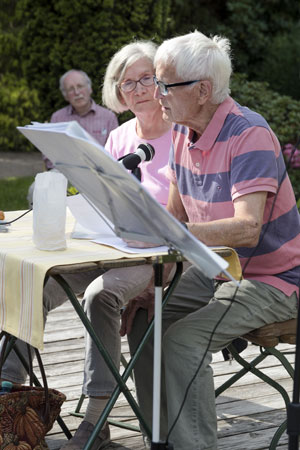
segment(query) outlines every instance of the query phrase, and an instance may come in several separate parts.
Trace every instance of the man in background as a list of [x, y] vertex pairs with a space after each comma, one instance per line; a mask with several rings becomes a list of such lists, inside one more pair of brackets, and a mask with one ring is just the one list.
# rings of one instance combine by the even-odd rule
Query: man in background
[[[118, 127], [118, 121], [116, 115], [111, 111], [99, 105], [91, 98], [92, 90], [92, 83], [88, 75], [81, 70], [71, 69], [61, 76], [59, 82], [59, 87], [64, 98], [69, 104], [63, 108], [58, 110], [51, 115], [50, 123], [76, 121], [92, 136], [103, 146], [104, 146], [111, 131]], [[34, 185], [34, 181], [29, 188], [27, 196], [29, 207], [32, 207]], [[43, 156], [46, 170], [54, 169], [54, 166], [49, 159]]]
[[[99, 105], [91, 98], [92, 90], [92, 84], [90, 79], [86, 73], [80, 70], [71, 69], [62, 75], [59, 81], [59, 86], [63, 96], [69, 104], [63, 108], [53, 113], [51, 117], [51, 123], [76, 121], [92, 136], [103, 146], [104, 146], [111, 130], [115, 129], [118, 125], [118, 121], [116, 115], [111, 111]], [[48, 170], [54, 167], [48, 159], [44, 157], [46, 168]]]

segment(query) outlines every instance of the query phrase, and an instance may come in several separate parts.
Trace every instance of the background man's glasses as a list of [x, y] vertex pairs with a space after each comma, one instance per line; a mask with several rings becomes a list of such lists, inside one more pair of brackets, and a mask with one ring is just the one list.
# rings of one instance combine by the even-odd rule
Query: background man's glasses
[[157, 88], [158, 87], [160, 94], [164, 96], [168, 95], [168, 88], [173, 87], [189, 85], [198, 82], [203, 80], [196, 80], [181, 82], [169, 84], [166, 84], [161, 81], [158, 81], [156, 77], [156, 76], [152, 77]]
[[148, 87], [154, 84], [154, 82], [153, 75], [146, 75], [144, 76], [138, 80], [128, 80], [121, 83], [119, 87], [124, 93], [128, 93], [133, 91], [136, 87], [138, 82], [139, 83], [144, 87]]
[[69, 94], [73, 95], [78, 92], [82, 91], [87, 85], [85, 84], [78, 84], [78, 85], [71, 87], [67, 89], [66, 88], [66, 93]]

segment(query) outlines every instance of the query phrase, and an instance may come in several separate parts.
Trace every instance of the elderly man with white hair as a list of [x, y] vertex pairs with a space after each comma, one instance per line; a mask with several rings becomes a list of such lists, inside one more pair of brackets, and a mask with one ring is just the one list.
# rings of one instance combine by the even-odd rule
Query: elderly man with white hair
[[[103, 146], [104, 146], [111, 131], [118, 126], [118, 121], [116, 115], [110, 110], [99, 105], [91, 98], [92, 90], [92, 82], [88, 75], [82, 70], [71, 69], [61, 76], [59, 82], [59, 88], [64, 98], [69, 104], [61, 109], [53, 113], [50, 120], [52, 123], [63, 122], [76, 121], [92, 136]], [[47, 170], [53, 168], [53, 164], [48, 159], [44, 158]]]
[[[217, 36], [210, 38], [196, 31], [163, 42], [155, 56], [155, 96], [159, 101], [165, 119], [174, 123], [172, 140], [173, 144], [168, 171], [170, 189], [167, 209], [179, 220], [185, 223], [189, 231], [204, 244], [230, 246], [237, 251], [244, 272], [238, 290], [232, 281], [221, 279], [209, 280], [196, 266], [190, 266], [184, 273], [163, 314], [163, 377], [162, 391], [166, 393], [169, 432], [167, 437], [177, 450], [217, 450], [217, 425], [213, 373], [210, 365], [212, 354], [221, 350], [236, 338], [267, 324], [288, 320], [297, 316], [297, 311], [300, 270], [300, 229], [299, 216], [292, 187], [286, 171], [279, 142], [271, 128], [262, 116], [231, 99], [229, 84], [231, 73], [230, 42], [226, 39]], [[135, 379], [139, 401], [146, 416], [151, 415], [152, 349], [150, 345], [139, 359], [135, 371]], [[146, 325], [147, 314], [140, 309], [136, 298], [127, 307], [123, 320], [122, 333], [128, 333], [132, 352]], [[150, 288], [139, 297], [144, 308], [146, 301], [152, 309], [153, 293]]]
[[[97, 142], [104, 146], [111, 131], [118, 127], [118, 120], [116, 115], [110, 110], [99, 105], [91, 98], [92, 90], [92, 83], [90, 78], [83, 70], [71, 69], [63, 74], [60, 78], [59, 83], [59, 87], [62, 94], [68, 105], [54, 112], [51, 117], [50, 122], [54, 123], [61, 122], [77, 121], [89, 134], [95, 138]], [[32, 207], [34, 183], [32, 183], [28, 191], [27, 198], [29, 206]], [[50, 170], [54, 168], [53, 163], [43, 155], [43, 158], [46, 170]]]

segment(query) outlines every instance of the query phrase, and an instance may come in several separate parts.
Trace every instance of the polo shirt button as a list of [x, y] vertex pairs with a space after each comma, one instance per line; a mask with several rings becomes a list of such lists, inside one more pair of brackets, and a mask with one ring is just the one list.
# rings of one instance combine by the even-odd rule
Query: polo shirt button
[[197, 166], [195, 167], [199, 167], [200, 165], [200, 163], [198, 161], [195, 165]]

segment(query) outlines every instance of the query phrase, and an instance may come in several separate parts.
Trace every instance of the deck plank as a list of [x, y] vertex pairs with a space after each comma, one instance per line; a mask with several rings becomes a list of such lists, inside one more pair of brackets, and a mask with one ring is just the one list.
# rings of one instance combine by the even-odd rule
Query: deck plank
[[[216, 399], [218, 420], [218, 450], [267, 450], [273, 435], [277, 428], [286, 418], [284, 402], [278, 392], [251, 374], [248, 374]], [[77, 429], [81, 419], [70, 414], [74, 411], [81, 393], [82, 375], [84, 355], [84, 329], [70, 302], [66, 303], [50, 313], [45, 330], [45, 347], [41, 353], [50, 387], [58, 389], [66, 394], [67, 399], [62, 408], [62, 417], [72, 433]], [[115, 426], [111, 426], [112, 443], [106, 450], [144, 450], [143, 438], [139, 432], [126, 430]], [[267, 374], [278, 381], [291, 393], [293, 386], [292, 380], [274, 357], [269, 357], [258, 366], [264, 369]], [[238, 370], [238, 364], [223, 361], [222, 354], [218, 353], [213, 359], [214, 378], [216, 387], [220, 386], [229, 376]], [[125, 398], [121, 395], [111, 413], [110, 417], [122, 421], [127, 421], [138, 426], [137, 421]], [[50, 450], [59, 450], [66, 438], [56, 422], [46, 438]], [[259, 348], [250, 344], [243, 354], [249, 360], [259, 353]], [[288, 450], [288, 437], [284, 433], [277, 448], [281, 450]], [[127, 341], [122, 339], [122, 351], [126, 358], [130, 358]], [[129, 389], [134, 395], [135, 389], [132, 380], [128, 380]], [[293, 346], [281, 344], [280, 349], [293, 350]], [[294, 361], [294, 355], [290, 354], [289, 359]], [[82, 411], [86, 406], [84, 401]]]

